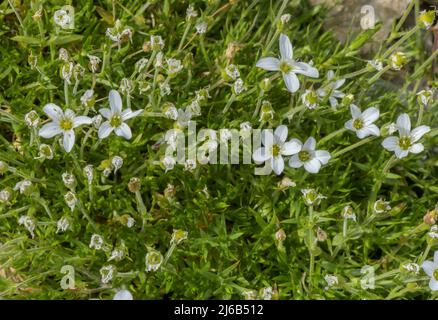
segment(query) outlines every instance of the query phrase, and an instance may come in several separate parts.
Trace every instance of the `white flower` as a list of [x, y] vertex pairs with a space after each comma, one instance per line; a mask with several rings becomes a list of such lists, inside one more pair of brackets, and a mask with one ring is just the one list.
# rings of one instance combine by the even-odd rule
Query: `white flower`
[[124, 289], [122, 290], [120, 290], [114, 295], [113, 300], [133, 300], [133, 297], [129, 290]]
[[123, 250], [119, 249], [114, 249], [111, 253], [111, 254], [108, 260], [109, 261], [115, 260], [118, 261], [122, 260], [125, 254], [125, 252]]
[[347, 129], [355, 132], [358, 138], [361, 139], [371, 135], [378, 136], [380, 135], [380, 131], [378, 127], [373, 124], [379, 117], [379, 110], [373, 107], [368, 108], [362, 113], [360, 109], [356, 105], [352, 104], [350, 106], [350, 110], [352, 117], [352, 119], [346, 122], [344, 126]]
[[201, 35], [206, 33], [208, 26], [207, 22], [203, 21], [204, 22], [201, 22], [197, 24], [196, 24], [195, 28], [197, 33]]
[[430, 231], [426, 234], [432, 239], [437, 239], [438, 237], [438, 225], [433, 225], [430, 229]]
[[423, 262], [422, 267], [425, 273], [430, 277], [431, 277], [429, 284], [430, 289], [433, 291], [437, 291], [438, 289], [438, 251], [435, 251], [434, 255], [434, 259], [432, 263], [432, 261], [427, 261]]
[[158, 270], [163, 262], [163, 257], [161, 253], [157, 251], [154, 250], [147, 253], [145, 259], [146, 270], [147, 272], [154, 271]]
[[265, 300], [271, 300], [272, 298], [273, 292], [273, 288], [271, 287], [267, 287], [262, 289], [262, 299]]
[[135, 219], [129, 216], [127, 219], [126, 225], [128, 228], [132, 228], [133, 227], [135, 223]]
[[34, 238], [34, 231], [36, 224], [34, 219], [26, 215], [23, 215], [22, 217], [21, 215], [18, 221], [19, 224], [24, 226], [28, 231], [31, 235], [32, 238]]
[[173, 244], [177, 245], [181, 243], [182, 241], [186, 240], [188, 236], [188, 232], [183, 230], [178, 229], [174, 229], [173, 232], [170, 242], [171, 246]]
[[26, 113], [24, 119], [26, 123], [29, 127], [36, 127], [39, 123], [40, 118], [35, 110], [31, 110], [30, 112]]
[[63, 147], [66, 152], [70, 152], [72, 149], [75, 142], [75, 136], [74, 129], [81, 125], [88, 124], [92, 124], [92, 119], [86, 116], [76, 116], [73, 110], [67, 109], [64, 113], [60, 107], [52, 103], [50, 103], [44, 106], [43, 110], [52, 121], [44, 125], [39, 131], [39, 135], [44, 138], [51, 138], [59, 134], [63, 134]]
[[89, 247], [98, 250], [102, 249], [104, 241], [102, 237], [101, 236], [97, 234], [93, 234], [90, 240], [90, 242]]
[[73, 18], [69, 12], [65, 10], [62, 9], [60, 10], [55, 11], [54, 16], [54, 22], [62, 28], [64, 29], [68, 29], [72, 23], [73, 22]]
[[407, 156], [410, 152], [416, 154], [420, 153], [424, 150], [424, 146], [420, 143], [415, 143], [420, 140], [422, 136], [430, 131], [430, 127], [428, 126], [422, 125], [418, 127], [411, 131], [411, 124], [410, 119], [408, 114], [404, 113], [399, 116], [396, 123], [399, 133], [399, 137], [391, 136], [384, 139], [382, 146], [389, 151], [394, 151], [396, 157], [400, 159]]
[[68, 229], [70, 225], [69, 220], [65, 217], [63, 217], [57, 221], [57, 229], [56, 233], [61, 232], [59, 231], [64, 232]]
[[177, 73], [183, 69], [183, 64], [182, 66], [181, 60], [170, 58], [171, 59], [166, 59], [167, 67], [167, 72], [169, 76], [171, 76]]
[[189, 171], [191, 171], [195, 169], [197, 165], [195, 159], [186, 159], [184, 165], [184, 170]]
[[299, 146], [298, 150], [294, 154], [289, 161], [289, 166], [293, 168], [299, 168], [304, 166], [305, 170], [311, 173], [318, 173], [322, 165], [327, 164], [331, 157], [330, 152], [323, 150], [315, 150], [316, 146], [316, 141], [313, 137], [309, 137], [304, 145], [297, 139], [293, 139]]
[[278, 189], [282, 190], [283, 191], [291, 187], [296, 187], [296, 183], [289, 178], [288, 177], [284, 177], [281, 181], [279, 181], [277, 185]]
[[157, 35], [155, 36], [151, 36], [150, 39], [150, 43], [153, 50], [156, 51], [162, 50], [164, 47], [164, 41], [161, 36]]
[[284, 125], [280, 125], [274, 132], [274, 134], [272, 134], [271, 130], [263, 130], [261, 138], [264, 147], [257, 149], [253, 154], [253, 158], [257, 163], [261, 163], [269, 161], [271, 167], [277, 175], [280, 175], [284, 169], [284, 163], [283, 156], [289, 156], [296, 153], [300, 151], [301, 146], [299, 142], [293, 139], [287, 143], [286, 141], [288, 133], [288, 128]]
[[241, 94], [242, 92], [246, 90], [246, 86], [245, 88], [243, 80], [239, 78], [239, 79], [236, 80], [233, 85], [233, 92], [237, 95]]
[[381, 199], [379, 199], [373, 204], [373, 208], [374, 212], [379, 214], [391, 210], [391, 206], [390, 206], [389, 202], [385, 201]]
[[160, 92], [161, 96], [163, 96], [170, 95], [171, 93], [171, 89], [169, 83], [165, 82], [163, 82], [159, 84]]
[[84, 167], [83, 171], [87, 179], [89, 185], [91, 184], [94, 176], [94, 172], [93, 165], [88, 165]]
[[85, 106], [88, 106], [90, 101], [92, 100], [94, 92], [95, 91], [91, 89], [87, 89], [83, 95], [82, 95], [80, 99], [81, 103]]
[[368, 64], [375, 69], [375, 70], [380, 71], [383, 69], [383, 64], [381, 60], [371, 60], [367, 62], [369, 63]]
[[16, 184], [13, 189], [15, 191], [19, 190], [20, 194], [25, 194], [29, 189], [32, 185], [32, 182], [29, 180], [24, 180], [17, 183]]
[[170, 156], [166, 156], [162, 159], [162, 163], [165, 169], [165, 173], [166, 172], [173, 169], [176, 163], [176, 161], [174, 157]]
[[109, 99], [110, 109], [106, 108], [99, 109], [99, 111], [103, 117], [107, 119], [107, 121], [103, 122], [99, 128], [98, 133], [99, 138], [102, 139], [108, 137], [113, 130], [116, 135], [129, 139], [133, 136], [130, 127], [124, 122], [127, 120], [137, 116], [143, 112], [142, 110], [133, 111], [129, 108], [123, 111], [122, 110], [122, 100], [119, 93], [115, 90], [111, 90], [109, 94]]
[[326, 197], [320, 194], [314, 189], [303, 189], [301, 190], [305, 202], [307, 206], [319, 205], [322, 199], [326, 199]]
[[416, 274], [418, 274], [420, 269], [420, 266], [418, 264], [414, 263], [408, 263], [402, 266], [402, 267], [406, 270], [410, 272], [412, 272]]
[[425, 90], [421, 90], [421, 91], [417, 93], [417, 98], [420, 103], [423, 104], [424, 107], [426, 107], [429, 105], [433, 98], [433, 91], [429, 89]]
[[313, 90], [308, 90], [308, 88], [302, 96], [302, 101], [308, 109], [315, 109], [318, 107], [319, 103], [319, 98], [317, 94], [318, 93]]
[[101, 282], [105, 284], [112, 280], [114, 275], [115, 269], [116, 268], [112, 265], [107, 265], [109, 266], [105, 266], [100, 269], [101, 278]]
[[256, 66], [269, 71], [281, 71], [287, 88], [290, 92], [294, 93], [299, 89], [300, 85], [298, 78], [296, 74], [302, 74], [309, 77], [318, 78], [319, 74], [318, 70], [309, 64], [293, 60], [293, 48], [288, 36], [281, 34], [279, 40], [280, 52], [281, 58], [269, 57], [260, 59], [257, 63]]
[[342, 217], [347, 220], [350, 219], [356, 222], [356, 215], [353, 210], [351, 206], [345, 206], [342, 211]]
[[346, 95], [344, 93], [338, 90], [345, 82], [345, 79], [340, 79], [335, 81], [331, 81], [334, 77], [334, 72], [330, 69], [327, 74], [327, 78], [329, 82], [326, 86], [317, 90], [317, 95], [322, 98], [329, 96], [329, 102], [332, 107], [336, 107], [338, 104], [337, 98], [342, 98]]
[[70, 189], [74, 189], [76, 186], [76, 179], [74, 175], [70, 173], [66, 172], [61, 175], [63, 182], [66, 187]]
[[170, 103], [166, 103], [163, 108], [163, 112], [165, 117], [169, 119], [176, 120], [177, 120], [178, 116], [178, 111], [174, 104]]
[[74, 209], [78, 201], [77, 197], [76, 196], [74, 192], [68, 191], [64, 196], [65, 201], [67, 205], [68, 205], [72, 212]]
[[113, 28], [107, 28], [106, 32], [106, 36], [113, 41], [116, 42], [119, 47], [122, 41], [122, 39], [128, 37], [131, 41], [132, 37], [132, 30], [129, 28], [123, 28], [122, 24], [120, 20], [116, 20], [115, 24]]
[[333, 275], [325, 275], [324, 278], [327, 283], [328, 288], [332, 287], [339, 284], [339, 281], [337, 276]]
[[240, 77], [240, 73], [238, 69], [234, 64], [229, 64], [225, 69], [225, 73], [233, 80], [235, 80], [239, 78]]
[[256, 300], [257, 298], [257, 292], [254, 290], [246, 290], [242, 292], [242, 296], [243, 295], [245, 300]]
[[7, 203], [10, 199], [12, 194], [11, 193], [10, 189], [4, 189], [0, 191], [0, 203]]
[[114, 174], [116, 174], [117, 170], [119, 170], [123, 165], [123, 158], [122, 158], [119, 156], [115, 156], [111, 158], [111, 163], [114, 169]]
[[95, 73], [98, 71], [99, 65], [101, 61], [102, 60], [98, 57], [93, 55], [87, 55], [87, 56], [89, 59], [89, 66], [92, 72]]

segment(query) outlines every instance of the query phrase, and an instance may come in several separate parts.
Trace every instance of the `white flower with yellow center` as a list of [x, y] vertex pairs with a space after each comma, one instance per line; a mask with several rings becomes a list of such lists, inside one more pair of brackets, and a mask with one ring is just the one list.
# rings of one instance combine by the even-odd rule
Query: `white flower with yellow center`
[[335, 76], [334, 72], [330, 69], [327, 74], [327, 79], [329, 82], [326, 86], [317, 90], [317, 94], [320, 98], [324, 98], [328, 96], [329, 104], [330, 102], [331, 107], [335, 108], [338, 104], [337, 98], [343, 98], [345, 95], [342, 91], [338, 90], [341, 86], [345, 83], [346, 79], [342, 79], [334, 80]]
[[289, 166], [293, 168], [299, 168], [304, 166], [305, 170], [311, 173], [318, 173], [322, 165], [327, 164], [331, 157], [330, 152], [323, 150], [315, 150], [316, 146], [316, 141], [313, 137], [309, 137], [303, 145], [298, 139], [292, 139], [299, 147], [298, 149], [290, 159], [289, 162]]
[[430, 277], [431, 277], [429, 284], [430, 289], [433, 291], [437, 291], [438, 289], [438, 251], [435, 251], [434, 256], [434, 260], [432, 261], [427, 261], [423, 262], [422, 266], [421, 266], [426, 274]]
[[263, 147], [256, 150], [253, 154], [253, 158], [255, 162], [260, 163], [264, 162], [269, 161], [271, 167], [277, 175], [280, 175], [284, 169], [284, 163], [283, 156], [289, 156], [296, 153], [300, 150], [300, 144], [294, 139], [288, 142], [286, 142], [288, 131], [287, 127], [285, 125], [281, 125], [274, 131], [274, 135], [270, 130], [263, 130], [261, 138], [262, 138]]
[[430, 131], [430, 127], [425, 125], [420, 126], [411, 131], [411, 124], [410, 119], [408, 114], [404, 113], [398, 117], [396, 125], [399, 132], [399, 137], [391, 136], [384, 139], [382, 143], [382, 146], [389, 151], [393, 151], [395, 153], [396, 157], [400, 159], [406, 157], [410, 152], [412, 153], [417, 154], [423, 151], [425, 147], [420, 143], [416, 142], [420, 140], [422, 136]]
[[92, 124], [92, 119], [86, 116], [76, 116], [73, 110], [67, 109], [64, 113], [60, 107], [52, 103], [50, 103], [44, 106], [43, 110], [52, 121], [44, 125], [39, 131], [39, 135], [44, 138], [51, 138], [59, 134], [63, 134], [63, 146], [66, 152], [70, 152], [72, 150], [75, 140], [75, 136], [74, 129], [81, 125], [88, 124]]
[[110, 109], [106, 108], [99, 109], [99, 111], [103, 117], [107, 119], [107, 121], [103, 122], [99, 128], [98, 133], [99, 138], [102, 139], [107, 137], [114, 131], [116, 135], [129, 139], [133, 136], [130, 127], [124, 122], [137, 116], [143, 112], [142, 110], [133, 111], [129, 108], [122, 111], [122, 100], [120, 94], [115, 90], [111, 90], [109, 94], [109, 99]]
[[302, 62], [298, 62], [293, 59], [293, 48], [288, 36], [281, 34], [279, 39], [280, 55], [280, 59], [272, 57], [261, 58], [256, 64], [256, 66], [268, 71], [281, 71], [287, 88], [292, 93], [296, 92], [299, 89], [300, 85], [298, 78], [296, 74], [302, 74], [309, 77], [318, 78], [319, 74], [318, 70], [309, 64]]
[[378, 127], [373, 124], [379, 117], [379, 110], [373, 107], [368, 108], [363, 112], [355, 105], [351, 103], [350, 108], [352, 119], [346, 122], [344, 126], [347, 129], [355, 132], [358, 138], [361, 139], [371, 135], [378, 136], [380, 135], [380, 131]]

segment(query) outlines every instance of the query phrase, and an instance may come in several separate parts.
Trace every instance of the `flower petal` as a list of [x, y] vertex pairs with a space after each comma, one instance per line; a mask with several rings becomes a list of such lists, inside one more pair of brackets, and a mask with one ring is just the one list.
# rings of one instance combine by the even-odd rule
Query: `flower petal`
[[434, 253], [434, 265], [435, 263], [438, 267], [438, 251], [437, 249]]
[[362, 139], [366, 137], [371, 135], [378, 136], [380, 135], [380, 131], [378, 127], [376, 125], [372, 124], [369, 125], [357, 131], [357, 134], [358, 138]]
[[121, 113], [122, 121], [126, 121], [127, 120], [135, 117], [141, 114], [144, 110], [139, 110], [133, 111], [130, 109], [126, 109]]
[[280, 62], [279, 59], [272, 57], [268, 57], [264, 58], [261, 58], [256, 64], [256, 66], [265, 70], [270, 71], [278, 71], [280, 70], [279, 67]]
[[44, 138], [51, 138], [56, 135], [60, 134], [62, 131], [57, 122], [52, 122], [45, 124], [39, 131], [39, 135]]
[[272, 131], [272, 129], [264, 129], [263, 131], [262, 129], [261, 138], [262, 142], [265, 147], [269, 147], [273, 145], [274, 143], [274, 137]]
[[365, 125], [371, 124], [372, 123], [378, 119], [380, 114], [378, 109], [374, 107], [371, 107], [367, 109], [362, 113], [362, 118], [364, 122]]
[[424, 261], [422, 265], [421, 266], [426, 274], [431, 277], [433, 276], [433, 273], [435, 268], [435, 264], [431, 261]]
[[306, 75], [306, 76], [314, 78], [318, 78], [319, 77], [319, 73], [317, 69], [309, 64], [302, 62], [293, 62], [293, 68], [294, 66], [293, 72], [300, 74]]
[[77, 116], [79, 117], [75, 117], [73, 121], [73, 127], [75, 128], [81, 125], [87, 124], [91, 124], [92, 123], [92, 119], [86, 116]]
[[355, 120], [350, 119], [352, 120], [347, 120], [349, 121], [345, 122], [344, 127], [349, 130], [356, 131], [356, 130], [353, 126], [353, 121]]
[[409, 151], [407, 150], [402, 150], [401, 148], [397, 147], [394, 151], [397, 158], [401, 159], [402, 158], [406, 157], [409, 153]]
[[110, 109], [108, 108], [101, 108], [99, 111], [102, 116], [107, 119], [110, 119], [112, 115], [112, 113]]
[[114, 129], [110, 124], [108, 121], [104, 121], [99, 128], [98, 133], [98, 137], [101, 139], [108, 137], [113, 130]]
[[337, 99], [332, 96], [330, 97], [329, 98], [329, 102], [332, 108], [335, 108], [338, 104], [338, 103]]
[[422, 136], [430, 131], [430, 127], [425, 125], [421, 125], [413, 130], [412, 131], [410, 135], [412, 143], [413, 142], [415, 142], [419, 140]]
[[316, 145], [316, 141], [313, 137], [309, 137], [306, 141], [303, 146], [303, 150], [306, 150], [311, 151], [315, 150]]
[[424, 148], [423, 144], [419, 143], [417, 143], [413, 145], [409, 148], [409, 152], [416, 154], [421, 153], [424, 149]]
[[109, 101], [110, 107], [113, 113], [117, 113], [120, 114], [122, 109], [122, 100], [120, 94], [115, 90], [111, 90], [109, 94]]
[[399, 131], [400, 135], [404, 136], [405, 135], [409, 135], [411, 128], [411, 124], [410, 119], [408, 114], [404, 113], [400, 115], [397, 120], [397, 127]]
[[62, 118], [64, 114], [61, 108], [55, 104], [51, 103], [44, 105], [43, 111], [47, 114], [47, 116], [56, 121], [58, 121]]
[[298, 168], [302, 166], [303, 166], [303, 164], [299, 159], [298, 155], [296, 154], [292, 156], [289, 160], [288, 165], [293, 168]]
[[268, 160], [268, 159], [272, 157], [266, 152], [266, 148], [262, 147], [258, 149], [253, 153], [253, 160], [258, 163], [262, 163]]
[[274, 137], [277, 143], [280, 142], [280, 143], [284, 143], [285, 142], [287, 138], [288, 132], [287, 126], [283, 125], [281, 125], [277, 127], [274, 132]]
[[292, 45], [288, 36], [284, 34], [280, 34], [279, 40], [279, 44], [281, 57], [283, 59], [292, 59], [293, 57], [293, 49]]
[[340, 79], [336, 81], [335, 81], [333, 85], [333, 88], [336, 89], [340, 88], [344, 83], [345, 83], [346, 79]]
[[287, 156], [291, 155], [296, 154], [301, 150], [302, 144], [292, 140], [287, 142], [282, 146], [281, 153], [281, 154]]
[[300, 86], [299, 81], [297, 77], [294, 72], [290, 72], [288, 73], [284, 73], [283, 76], [284, 81], [289, 92], [293, 93], [297, 91], [298, 90]]
[[436, 280], [432, 277], [429, 282], [429, 286], [432, 291], [437, 291], [438, 289], [438, 281]]
[[282, 157], [280, 156], [272, 158], [272, 167], [274, 171], [277, 175], [280, 175], [284, 169], [284, 161]]
[[119, 291], [114, 295], [113, 300], [133, 300], [133, 296], [132, 295], [129, 291], [124, 289]]
[[331, 156], [329, 152], [324, 150], [319, 150], [315, 151], [315, 159], [319, 160], [323, 165], [327, 164], [331, 157]]
[[75, 142], [75, 134], [73, 130], [68, 130], [70, 131], [65, 131], [63, 137], [63, 146], [66, 152], [69, 153], [72, 149]]
[[362, 114], [361, 110], [360, 109], [360, 108], [353, 104], [351, 104], [350, 107], [350, 111], [353, 119], [355, 119], [359, 118]]
[[126, 123], [122, 123], [119, 127], [115, 128], [115, 131], [116, 135], [123, 137], [128, 140], [131, 139], [132, 135], [131, 129], [130, 128]]
[[395, 151], [397, 147], [398, 149], [399, 138], [394, 136], [390, 136], [390, 137], [385, 138], [382, 143], [382, 145], [386, 150], [391, 151]]
[[304, 169], [310, 173], [318, 173], [321, 167], [321, 162], [317, 160], [319, 159], [314, 158], [314, 159], [308, 161], [304, 163]]

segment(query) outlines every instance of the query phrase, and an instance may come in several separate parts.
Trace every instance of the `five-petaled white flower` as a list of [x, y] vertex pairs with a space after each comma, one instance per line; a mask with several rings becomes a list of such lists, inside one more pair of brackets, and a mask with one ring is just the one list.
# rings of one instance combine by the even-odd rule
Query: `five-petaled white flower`
[[438, 291], [438, 251], [435, 251], [434, 256], [434, 260], [432, 261], [424, 261], [422, 265], [422, 267], [424, 271], [427, 275], [431, 277], [429, 284], [430, 289], [434, 291]]
[[317, 95], [321, 98], [325, 98], [326, 96], [330, 97], [328, 99], [331, 106], [332, 107], [336, 107], [338, 104], [337, 98], [342, 98], [346, 95], [338, 89], [345, 83], [345, 79], [339, 79], [335, 81], [332, 81], [335, 75], [333, 71], [329, 70], [327, 74], [327, 78], [329, 82], [326, 86], [321, 88], [317, 90]]
[[293, 168], [299, 168], [304, 166], [305, 170], [311, 173], [318, 173], [322, 165], [327, 164], [331, 157], [330, 152], [323, 150], [315, 150], [316, 146], [316, 141], [313, 137], [309, 137], [303, 145], [298, 139], [292, 139], [291, 142], [294, 141], [299, 145], [299, 149], [295, 153], [289, 160], [289, 166]]
[[120, 94], [115, 90], [111, 90], [109, 94], [109, 99], [110, 109], [106, 108], [103, 108], [99, 110], [103, 117], [107, 119], [107, 121], [103, 122], [99, 128], [98, 135], [100, 139], [108, 137], [113, 130], [116, 135], [129, 139], [133, 136], [130, 127], [124, 122], [127, 120], [137, 116], [144, 111], [142, 110], [133, 111], [129, 108], [123, 111], [122, 110], [122, 100]]
[[379, 119], [379, 111], [376, 107], [371, 107], [367, 109], [363, 112], [355, 105], [351, 103], [350, 108], [352, 119], [346, 122], [344, 126], [347, 129], [355, 132], [358, 138], [361, 139], [371, 135], [378, 136], [380, 135], [380, 131], [378, 127], [372, 123]]
[[85, 124], [92, 124], [92, 119], [86, 116], [80, 116], [76, 117], [75, 113], [71, 110], [67, 108], [64, 113], [60, 107], [52, 103], [50, 103], [44, 106], [43, 110], [48, 116], [53, 121], [44, 125], [39, 131], [39, 135], [44, 138], [51, 138], [59, 134], [63, 133], [63, 146], [66, 152], [70, 152], [74, 144], [75, 140], [75, 136], [74, 129], [79, 126]]
[[263, 130], [261, 137], [262, 141], [264, 147], [258, 148], [253, 154], [253, 160], [260, 163], [270, 161], [270, 165], [271, 167], [277, 175], [281, 174], [284, 168], [284, 163], [283, 156], [289, 156], [299, 151], [301, 146], [297, 141], [292, 141], [286, 142], [288, 131], [287, 127], [284, 125], [280, 125], [274, 132], [274, 134], [272, 134], [271, 130]]
[[299, 89], [300, 85], [298, 78], [296, 74], [302, 74], [309, 77], [318, 78], [319, 74], [318, 70], [307, 63], [295, 61], [293, 58], [293, 48], [288, 36], [281, 34], [279, 39], [280, 55], [280, 59], [273, 57], [262, 58], [257, 62], [256, 66], [269, 71], [281, 71], [287, 88], [292, 93], [296, 92]]
[[416, 154], [420, 153], [424, 150], [424, 146], [420, 143], [416, 143], [422, 136], [430, 131], [430, 127], [425, 125], [420, 126], [411, 131], [411, 124], [410, 119], [408, 114], [404, 113], [398, 117], [396, 125], [399, 132], [399, 137], [391, 136], [384, 139], [382, 146], [389, 151], [394, 151], [396, 157], [400, 159], [407, 156], [410, 152]]

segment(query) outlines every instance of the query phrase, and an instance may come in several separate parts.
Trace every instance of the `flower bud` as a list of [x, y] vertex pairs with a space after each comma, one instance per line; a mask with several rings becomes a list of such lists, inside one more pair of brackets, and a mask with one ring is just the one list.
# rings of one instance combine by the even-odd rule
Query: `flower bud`
[[65, 173], [62, 174], [62, 178], [64, 185], [69, 189], [73, 191], [77, 184], [75, 176], [73, 174], [65, 172]]
[[418, 18], [417, 17], [417, 22], [422, 28], [429, 29], [433, 24], [435, 19], [436, 13], [436, 11], [434, 10], [427, 11], [425, 10], [420, 12]]
[[151, 36], [150, 41], [150, 45], [153, 51], [161, 51], [164, 47], [164, 41], [161, 36]]
[[304, 200], [306, 204], [306, 205], [310, 206], [319, 205], [321, 200], [321, 199], [325, 199], [326, 197], [316, 192], [316, 190], [312, 189], [302, 189], [301, 191], [303, 195]]
[[74, 209], [78, 201], [78, 199], [76, 197], [75, 192], [74, 194], [71, 190], [64, 195], [64, 199], [66, 203], [73, 212], [74, 210]]
[[176, 245], [180, 244], [182, 241], [186, 240], [188, 236], [188, 232], [183, 230], [175, 229], [174, 228], [173, 233], [170, 242], [171, 245], [175, 244]]
[[390, 62], [392, 69], [397, 71], [401, 69], [407, 62], [407, 58], [406, 55], [402, 52], [395, 52], [397, 53], [393, 53], [390, 57]]
[[11, 198], [12, 194], [12, 189], [8, 188], [6, 188], [0, 191], [0, 203], [8, 203]]
[[145, 260], [146, 270], [147, 272], [154, 271], [158, 270], [163, 262], [163, 257], [161, 253], [155, 250], [150, 250], [146, 255]]
[[425, 224], [433, 225], [437, 222], [438, 218], [438, 213], [436, 209], [429, 211], [424, 215], [423, 220]]
[[5, 174], [8, 170], [9, 169], [9, 165], [5, 162], [4, 161], [0, 161], [0, 175], [1, 175]]
[[24, 118], [26, 123], [29, 127], [35, 127], [39, 124], [39, 120], [40, 120], [39, 116], [37, 112], [33, 110], [29, 111], [31, 112], [26, 113], [26, 114]]
[[286, 234], [284, 230], [283, 229], [280, 229], [275, 233], [275, 237], [277, 241], [282, 242], [286, 239]]
[[346, 94], [342, 99], [342, 105], [349, 107], [353, 102], [354, 100], [354, 95], [352, 94]]
[[307, 108], [310, 109], [315, 109], [318, 107], [319, 103], [319, 99], [317, 94], [316, 91], [312, 90], [306, 90], [304, 94], [302, 96], [302, 101]]
[[119, 156], [113, 156], [111, 162], [114, 169], [114, 174], [122, 167], [123, 163], [123, 158], [122, 158]]
[[423, 90], [417, 93], [417, 101], [425, 107], [427, 107], [431, 102], [433, 98], [433, 91], [429, 89], [430, 90]]
[[377, 213], [383, 213], [388, 211], [391, 210], [391, 205], [390, 207], [389, 202], [387, 202], [381, 199], [379, 199], [374, 203], [373, 208], [376, 214]]
[[259, 84], [259, 86], [263, 92], [269, 92], [272, 87], [272, 80], [271, 82], [270, 78], [264, 78]]

